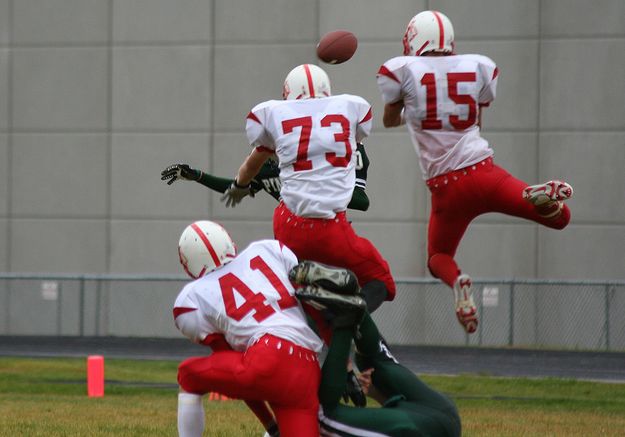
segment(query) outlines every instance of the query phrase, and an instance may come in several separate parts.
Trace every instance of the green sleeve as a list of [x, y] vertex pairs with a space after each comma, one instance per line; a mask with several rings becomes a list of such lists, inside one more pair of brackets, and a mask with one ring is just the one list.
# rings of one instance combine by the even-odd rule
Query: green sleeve
[[234, 179], [229, 179], [217, 177], [203, 172], [202, 171], [200, 179], [197, 182], [217, 192], [224, 193], [230, 186], [233, 183]]
[[365, 190], [359, 187], [355, 187], [353, 193], [352, 198], [347, 207], [356, 210], [367, 211], [369, 207], [370, 202]]

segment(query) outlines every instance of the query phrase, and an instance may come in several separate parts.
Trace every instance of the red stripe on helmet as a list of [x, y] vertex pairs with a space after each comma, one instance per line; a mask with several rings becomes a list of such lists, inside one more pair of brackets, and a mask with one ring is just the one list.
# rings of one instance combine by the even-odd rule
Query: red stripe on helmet
[[303, 65], [307, 79], [309, 90], [309, 94], [311, 98], [315, 98], [315, 91], [314, 91], [312, 75], [308, 63]]
[[377, 75], [381, 75], [386, 76], [395, 81], [398, 83], [400, 83], [399, 79], [397, 78], [395, 74], [388, 69], [385, 65], [382, 65], [379, 70]]
[[442, 19], [438, 11], [432, 11], [437, 21], [439, 29], [439, 49], [443, 50], [444, 46], [444, 29]]
[[202, 231], [194, 222], [191, 226], [192, 228], [198, 235], [205, 245], [209, 252], [216, 266], [218, 267], [222, 264], [217, 254], [212, 245], [206, 236]]
[[429, 41], [426, 41], [415, 53], [416, 56], [420, 56], [422, 52], [426, 47], [429, 43]]

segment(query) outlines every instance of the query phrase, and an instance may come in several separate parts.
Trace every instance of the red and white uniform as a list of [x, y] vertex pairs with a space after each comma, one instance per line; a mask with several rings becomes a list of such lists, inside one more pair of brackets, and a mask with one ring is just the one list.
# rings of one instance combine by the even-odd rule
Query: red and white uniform
[[263, 240], [251, 244], [232, 261], [184, 287], [175, 302], [173, 311], [177, 328], [192, 341], [210, 346], [216, 351], [211, 356], [186, 359], [179, 367], [178, 380], [181, 387], [187, 392], [199, 394], [218, 392], [230, 397], [248, 400], [268, 401], [274, 412], [282, 435], [301, 436], [317, 436], [318, 386], [320, 379], [320, 371], [316, 353], [321, 350], [322, 343], [318, 336], [309, 328], [302, 308], [294, 296], [294, 289], [288, 278], [288, 271], [298, 263], [297, 258], [287, 247], [274, 240]]
[[481, 137], [478, 122], [479, 107], [488, 105], [495, 99], [498, 73], [496, 65], [487, 56], [468, 54], [447, 56], [404, 56], [393, 58], [383, 64], [378, 73], [378, 83], [384, 103], [392, 103], [403, 100], [405, 106], [404, 115], [409, 132], [415, 148], [419, 156], [421, 169], [426, 180], [458, 169], [470, 166], [494, 155], [487, 140]]
[[356, 274], [361, 285], [374, 280], [383, 281], [388, 291], [388, 300], [393, 300], [395, 293], [395, 284], [388, 265], [370, 241], [357, 235], [346, 218], [345, 210], [352, 196], [355, 182], [356, 152], [357, 143], [370, 134], [372, 114], [370, 104], [361, 97], [345, 94], [334, 96], [296, 100], [273, 100], [261, 103], [254, 107], [247, 117], [246, 131], [251, 146], [275, 152], [279, 161], [281, 185], [281, 202], [274, 212], [274, 236], [286, 245], [301, 259], [307, 259], [350, 269]]
[[371, 128], [371, 105], [361, 97], [346, 94], [334, 96], [299, 100], [271, 100], [256, 105], [247, 117], [246, 129], [249, 142], [254, 147], [261, 147], [275, 152], [279, 160], [282, 199], [289, 210], [299, 216], [323, 218], [333, 218], [337, 212], [344, 211], [351, 199], [355, 181], [356, 151], [357, 143], [369, 135]]
[[472, 220], [481, 214], [495, 212], [525, 218], [552, 228], [561, 229], [569, 223], [570, 213], [566, 204], [559, 216], [552, 218], [545, 217], [531, 204], [523, 199], [523, 190], [529, 184], [514, 177], [493, 162], [493, 152], [489, 144], [480, 134], [479, 122], [480, 108], [488, 105], [495, 99], [498, 74], [497, 66], [486, 56], [470, 54], [438, 56], [404, 56], [392, 58], [381, 66], [376, 79], [384, 102], [390, 104], [400, 101], [404, 102], [404, 116], [412, 141], [419, 156], [422, 173], [431, 192], [431, 210], [428, 228], [428, 266], [432, 274], [452, 287], [461, 272], [453, 258], [463, 235]]

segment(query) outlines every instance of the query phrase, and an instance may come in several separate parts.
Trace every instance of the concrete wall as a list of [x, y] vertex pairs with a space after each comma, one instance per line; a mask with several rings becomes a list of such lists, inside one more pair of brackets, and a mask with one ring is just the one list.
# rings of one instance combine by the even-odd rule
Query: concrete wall
[[374, 105], [374, 131], [368, 143], [370, 211], [350, 214], [357, 230], [377, 245], [397, 276], [426, 276], [425, 247], [429, 201], [407, 133], [402, 129], [385, 130], [381, 124], [382, 105], [374, 79], [379, 64], [400, 52], [402, 35], [409, 18], [424, 8], [438, 9], [449, 15], [455, 26], [459, 53], [480, 52], [493, 58], [500, 68], [498, 99], [483, 115], [484, 135], [494, 144], [496, 161], [530, 183], [561, 177], [575, 186], [575, 197], [569, 203], [574, 217], [568, 229], [558, 232], [500, 215], [483, 216], [469, 229], [457, 255], [462, 268], [476, 277], [531, 277], [581, 279], [625, 278], [625, 172], [625, 1], [531, 0], [315, 0], [0, 0], [0, 272], [180, 273], [175, 245], [181, 231], [189, 222], [207, 217], [225, 224], [241, 247], [255, 239], [271, 236], [271, 215], [275, 202], [263, 194], [233, 210], [224, 208], [217, 195], [194, 183], [177, 183], [170, 187], [160, 181], [160, 171], [170, 163], [185, 162], [221, 176], [232, 176], [247, 153], [243, 119], [254, 103], [279, 96], [283, 78], [293, 66], [315, 61], [314, 48], [321, 34], [337, 28], [351, 29], [359, 38], [359, 50], [348, 64], [325, 67], [333, 80], [334, 91], [360, 94]]

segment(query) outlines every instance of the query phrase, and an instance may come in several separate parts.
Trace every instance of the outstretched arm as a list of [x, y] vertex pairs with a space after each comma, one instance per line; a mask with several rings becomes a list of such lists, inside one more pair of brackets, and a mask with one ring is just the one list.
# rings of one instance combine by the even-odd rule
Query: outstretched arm
[[260, 148], [255, 148], [246, 158], [240, 167], [237, 174], [236, 178], [221, 198], [221, 201], [226, 203], [226, 207], [234, 207], [243, 200], [242, 199], [248, 195], [254, 195], [251, 185], [253, 179], [258, 173], [265, 162], [274, 153]]
[[192, 168], [186, 164], [179, 163], [166, 167], [161, 173], [161, 180], [166, 181], [168, 185], [171, 185], [178, 180], [195, 181], [213, 190], [221, 193], [225, 192], [232, 183], [233, 179], [220, 178], [206, 173], [200, 170]]

